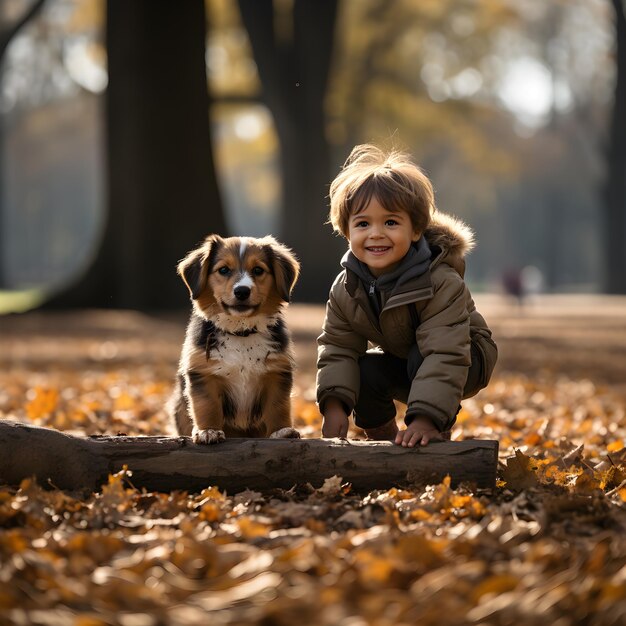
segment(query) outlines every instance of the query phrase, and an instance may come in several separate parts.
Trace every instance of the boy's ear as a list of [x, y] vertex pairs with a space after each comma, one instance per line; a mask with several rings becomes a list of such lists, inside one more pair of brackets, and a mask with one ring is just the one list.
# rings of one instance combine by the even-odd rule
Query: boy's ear
[[210, 235], [205, 240], [202, 246], [192, 251], [178, 264], [177, 269], [178, 273], [189, 290], [191, 296], [194, 300], [198, 298], [204, 289], [206, 285], [210, 267], [217, 251], [223, 242], [222, 238], [217, 235]]
[[422, 232], [418, 231], [414, 231], [414, 233], [412, 239], [413, 242], [418, 242], [422, 235]]
[[294, 254], [290, 249], [274, 240], [269, 246], [269, 255], [271, 259], [272, 271], [275, 278], [277, 292], [282, 300], [286, 302], [290, 302], [290, 295], [299, 275], [300, 265]]

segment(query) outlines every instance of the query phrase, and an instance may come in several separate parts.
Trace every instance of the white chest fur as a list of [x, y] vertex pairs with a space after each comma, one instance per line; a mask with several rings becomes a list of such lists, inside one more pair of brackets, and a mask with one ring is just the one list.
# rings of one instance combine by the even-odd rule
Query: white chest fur
[[256, 378], [267, 370], [266, 359], [272, 350], [272, 346], [270, 340], [259, 332], [246, 337], [228, 334], [221, 335], [215, 346], [211, 350], [211, 358], [219, 362], [213, 371], [230, 378], [239, 376], [242, 380], [252, 377]]
[[244, 429], [248, 426], [253, 404], [256, 400], [262, 383], [262, 376], [268, 371], [267, 358], [272, 351], [272, 344], [269, 338], [260, 333], [256, 333], [246, 337], [227, 334], [220, 337], [215, 347], [211, 349], [211, 359], [217, 361], [213, 369], [214, 374], [224, 377], [227, 383], [234, 407], [234, 425]]

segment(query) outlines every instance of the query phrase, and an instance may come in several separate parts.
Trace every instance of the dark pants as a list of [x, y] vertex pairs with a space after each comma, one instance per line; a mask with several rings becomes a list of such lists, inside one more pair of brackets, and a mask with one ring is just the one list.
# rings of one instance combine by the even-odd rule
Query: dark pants
[[[357, 426], [364, 429], [370, 429], [380, 427], [396, 417], [394, 399], [406, 404], [412, 382], [424, 359], [415, 344], [405, 360], [378, 350], [371, 350], [359, 359], [360, 373], [360, 394], [354, 409], [354, 419]], [[472, 345], [471, 350], [472, 363], [469, 370], [464, 392], [464, 396], [475, 389], [479, 384], [482, 361], [479, 351]]]

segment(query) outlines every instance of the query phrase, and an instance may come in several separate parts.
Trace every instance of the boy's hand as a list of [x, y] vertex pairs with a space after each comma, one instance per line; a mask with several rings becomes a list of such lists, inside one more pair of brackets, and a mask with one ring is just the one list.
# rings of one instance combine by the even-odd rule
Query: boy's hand
[[405, 447], [413, 447], [417, 445], [425, 446], [431, 441], [444, 439], [441, 434], [434, 425], [430, 418], [426, 417], [416, 417], [407, 427], [404, 431], [399, 431], [395, 439], [395, 444]]
[[323, 437], [330, 438], [338, 437], [342, 438], [346, 438], [348, 433], [349, 423], [348, 417], [340, 401], [329, 399], [326, 404], [325, 410], [323, 418], [322, 433]]

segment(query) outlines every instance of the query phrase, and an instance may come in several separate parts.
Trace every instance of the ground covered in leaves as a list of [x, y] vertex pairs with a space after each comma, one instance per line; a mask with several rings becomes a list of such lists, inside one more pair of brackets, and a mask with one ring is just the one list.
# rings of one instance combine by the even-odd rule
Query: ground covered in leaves
[[[132, 470], [111, 476], [97, 493], [71, 493], [45, 488], [28, 479], [18, 486], [0, 485], [0, 623], [147, 626], [161, 624], [342, 624], [349, 626], [492, 624], [618, 625], [626, 622], [626, 407], [621, 387], [597, 366], [583, 377], [570, 358], [551, 353], [551, 367], [540, 370], [516, 353], [521, 345], [542, 344], [537, 332], [510, 332], [510, 318], [493, 311], [494, 327], [501, 329], [502, 364], [489, 388], [464, 403], [453, 437], [498, 438], [502, 461], [495, 491], [478, 491], [467, 485], [452, 490], [448, 481], [425, 487], [356, 493], [339, 476], [316, 488], [302, 484], [288, 491], [225, 493], [210, 485], [201, 493], [150, 493], [133, 488]], [[108, 313], [77, 316], [41, 315], [4, 319], [0, 342], [0, 417], [83, 434], [173, 434], [162, 409], [171, 387], [185, 320]], [[293, 406], [296, 425], [306, 437], [320, 437], [320, 417], [313, 402], [312, 350], [319, 311], [300, 310], [294, 321], [299, 367]], [[626, 365], [626, 353], [612, 351], [610, 370]]]

